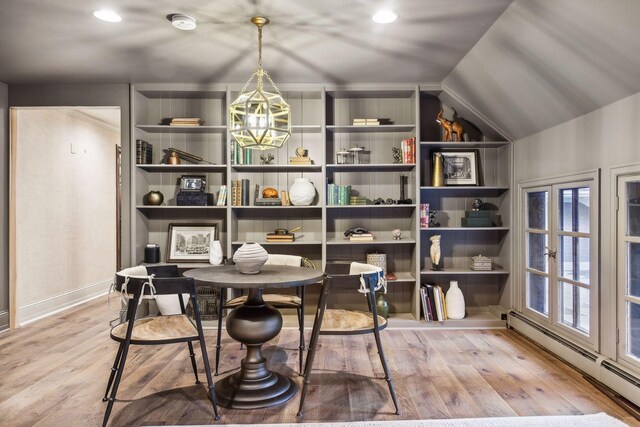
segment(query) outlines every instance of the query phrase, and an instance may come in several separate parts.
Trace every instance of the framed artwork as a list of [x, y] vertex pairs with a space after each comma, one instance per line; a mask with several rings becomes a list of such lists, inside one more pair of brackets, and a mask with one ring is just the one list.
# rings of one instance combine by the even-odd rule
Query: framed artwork
[[205, 190], [206, 182], [206, 176], [202, 175], [195, 176], [191, 175], [182, 175], [180, 179], [180, 191], [198, 191], [202, 192]]
[[166, 262], [209, 262], [209, 255], [210, 245], [212, 240], [217, 240], [217, 224], [169, 224], [168, 235], [168, 242], [166, 256]]
[[432, 165], [436, 153], [440, 153], [443, 158], [443, 168], [444, 182], [445, 186], [476, 186], [480, 185], [478, 174], [478, 158], [479, 154], [478, 150], [437, 150], [432, 153]]

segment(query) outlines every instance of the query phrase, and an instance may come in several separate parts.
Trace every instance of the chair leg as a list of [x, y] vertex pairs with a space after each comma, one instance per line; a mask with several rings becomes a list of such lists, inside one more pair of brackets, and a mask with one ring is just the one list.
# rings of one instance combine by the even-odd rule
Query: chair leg
[[189, 354], [195, 378], [195, 382], [196, 384], [200, 384], [201, 383], [198, 378], [197, 367], [195, 357], [195, 355], [192, 342], [188, 341]]
[[113, 385], [104, 416], [102, 426], [104, 427], [106, 426], [116, 398], [117, 392], [121, 379], [128, 352], [129, 346], [129, 342], [125, 341], [123, 344], [123, 349]]
[[194, 316], [196, 321], [196, 325], [198, 333], [200, 346], [204, 364], [208, 387], [208, 392], [212, 405], [214, 414], [214, 418], [217, 422], [220, 418], [218, 411], [217, 399], [215, 393], [215, 385], [212, 378], [210, 365], [201, 321], [199, 309], [197, 303], [195, 300], [195, 293], [192, 297], [194, 302]]
[[299, 375], [303, 376], [303, 361], [305, 348], [304, 331], [304, 314], [303, 307], [298, 307], [297, 310], [298, 313], [299, 329]]
[[121, 342], [119, 345], [112, 369], [111, 370], [104, 396], [102, 400], [105, 403], [108, 399], [108, 395], [114, 380], [115, 375], [118, 370], [118, 368], [123, 349], [124, 344]]
[[219, 375], [218, 371], [219, 369], [219, 363], [221, 352], [221, 343], [222, 325], [222, 321], [224, 306], [225, 299], [226, 289], [222, 288], [220, 291], [220, 301], [218, 313], [217, 334], [216, 344], [215, 365], [215, 376]]
[[374, 329], [374, 335], [379, 355], [383, 368], [385, 375], [385, 380], [387, 381], [389, 389], [396, 411], [396, 415], [400, 415], [400, 411], [393, 383], [389, 373], [389, 371], [384, 354], [379, 330], [376, 326]]
[[303, 385], [299, 407], [298, 416], [303, 416], [303, 406], [306, 398], [308, 385], [310, 384], [310, 375], [312, 368], [316, 351], [318, 346], [318, 342], [323, 318], [326, 307], [326, 302], [329, 291], [329, 287], [326, 281], [323, 286], [318, 304], [309, 347], [308, 350], [307, 357], [304, 369], [304, 376]]

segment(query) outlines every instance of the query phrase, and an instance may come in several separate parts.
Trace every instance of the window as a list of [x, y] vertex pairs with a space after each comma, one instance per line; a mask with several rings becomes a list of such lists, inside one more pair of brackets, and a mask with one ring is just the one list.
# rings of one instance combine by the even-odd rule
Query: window
[[597, 173], [579, 176], [580, 180], [549, 182], [542, 186], [521, 186], [521, 198], [523, 231], [521, 253], [524, 261], [521, 277], [523, 285], [524, 311], [562, 333], [573, 337], [592, 348], [596, 346], [598, 317], [597, 290], [597, 258], [591, 255], [597, 253]]
[[618, 252], [618, 278], [619, 294], [621, 298], [618, 308], [619, 318], [619, 356], [624, 360], [640, 368], [640, 175], [635, 176], [618, 178]]

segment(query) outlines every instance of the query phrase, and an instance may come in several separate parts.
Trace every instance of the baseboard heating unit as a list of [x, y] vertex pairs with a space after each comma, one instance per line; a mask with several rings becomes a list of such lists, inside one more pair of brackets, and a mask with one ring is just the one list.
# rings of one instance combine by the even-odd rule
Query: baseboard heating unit
[[586, 349], [568, 340], [517, 312], [510, 311], [508, 317], [508, 325], [512, 328], [526, 336], [589, 376], [610, 388], [636, 406], [640, 406], [640, 376], [610, 359], [603, 356], [592, 350]]

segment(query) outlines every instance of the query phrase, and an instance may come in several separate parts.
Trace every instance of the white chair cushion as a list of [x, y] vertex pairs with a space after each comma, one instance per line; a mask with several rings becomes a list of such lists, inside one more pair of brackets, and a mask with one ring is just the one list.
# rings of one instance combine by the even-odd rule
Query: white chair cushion
[[273, 254], [269, 254], [269, 258], [265, 264], [277, 265], [288, 266], [298, 266], [298, 267], [302, 265], [302, 257], [300, 256], [291, 255]]
[[382, 268], [369, 264], [364, 263], [352, 262], [350, 265], [350, 269], [349, 274], [354, 275], [364, 273], [372, 273], [377, 272], [379, 273], [383, 271]]

